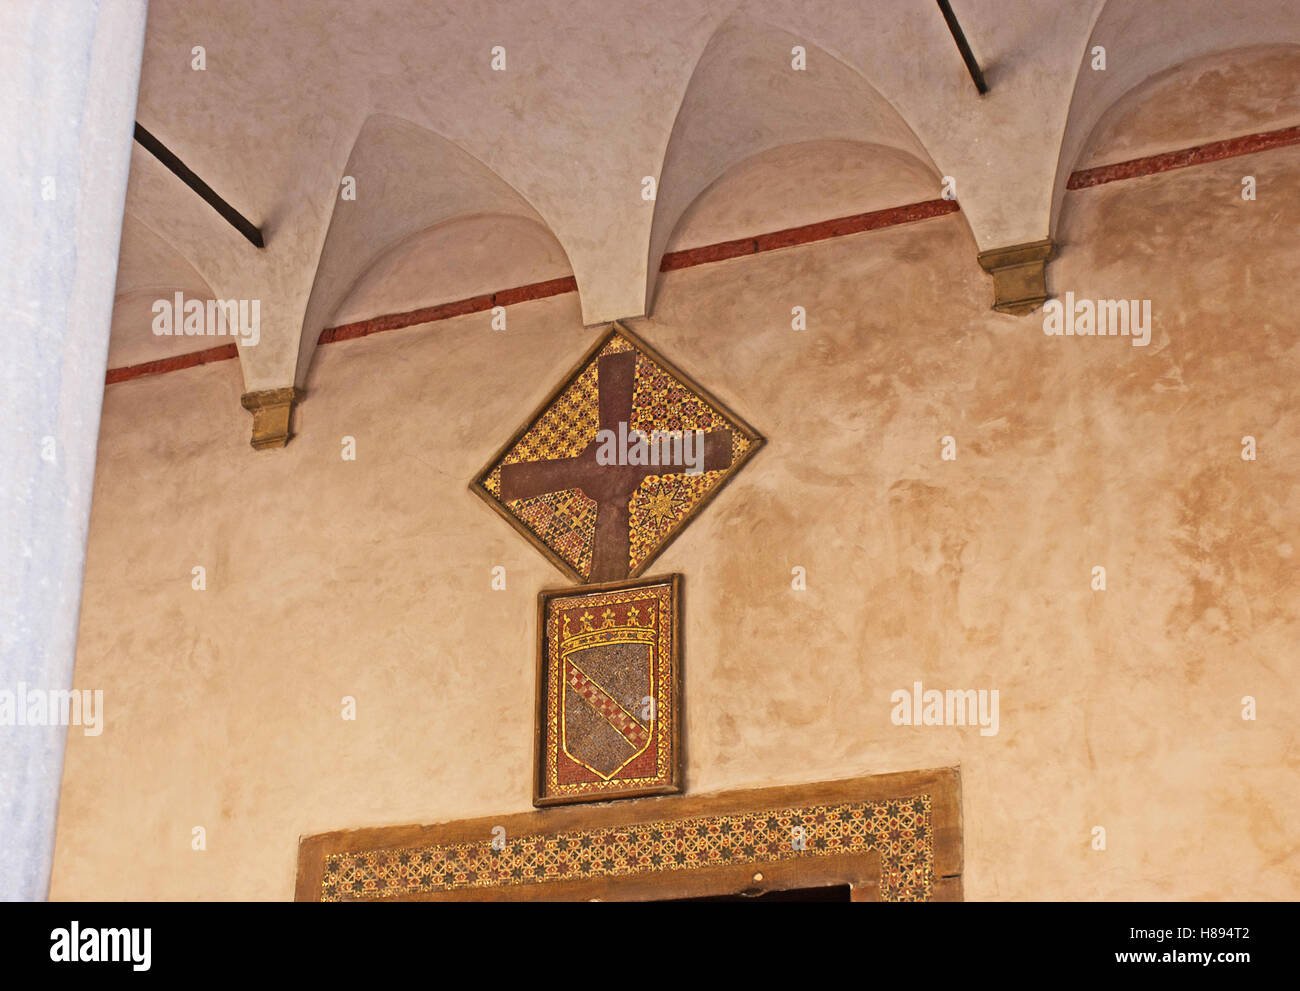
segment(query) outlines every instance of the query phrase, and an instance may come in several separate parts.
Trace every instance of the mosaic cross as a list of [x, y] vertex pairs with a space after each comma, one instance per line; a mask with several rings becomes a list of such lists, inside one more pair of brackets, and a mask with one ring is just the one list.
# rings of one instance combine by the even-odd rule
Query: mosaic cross
[[[475, 481], [474, 488], [565, 571], [582, 582], [605, 582], [635, 577], [761, 445], [762, 438], [628, 331], [617, 324]], [[637, 459], [600, 457], [608, 436], [649, 439], [675, 437], [679, 454], [687, 443], [696, 445], [694, 456], [671, 463], [643, 464]]]
[[[652, 465], [602, 464], [596, 460], [602, 431], [626, 435], [632, 414], [636, 353], [626, 351], [602, 356], [598, 363], [598, 434], [576, 458], [530, 461], [503, 466], [501, 474], [501, 498], [507, 502], [577, 488], [596, 503], [594, 550], [589, 580], [596, 582], [626, 578], [629, 570], [630, 527], [629, 501], [647, 476], [680, 474], [690, 470], [687, 464]], [[716, 471], [730, 467], [732, 460], [732, 433], [727, 427], [704, 433], [704, 471]]]

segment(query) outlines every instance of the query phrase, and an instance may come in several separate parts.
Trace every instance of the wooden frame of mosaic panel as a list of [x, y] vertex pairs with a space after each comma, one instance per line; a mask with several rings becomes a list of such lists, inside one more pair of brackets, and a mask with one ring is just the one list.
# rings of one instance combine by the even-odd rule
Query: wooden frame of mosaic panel
[[592, 806], [570, 806], [425, 826], [384, 827], [323, 834], [300, 839], [296, 901], [428, 900], [485, 901], [652, 900], [742, 894], [848, 884], [854, 901], [961, 901], [962, 827], [959, 772], [951, 768], [695, 796], [668, 796]]
[[[682, 706], [681, 683], [682, 575], [674, 575], [547, 590], [538, 594], [537, 632], [538, 640], [534, 758], [534, 806], [545, 806], [678, 793], [683, 789], [681, 746]], [[644, 686], [623, 696], [584, 662], [579, 677], [591, 676], [596, 704], [574, 697], [578, 707], [591, 713], [596, 731], [605, 731], [608, 746], [627, 747], [606, 768], [582, 765], [580, 753], [570, 754], [562, 739], [569, 712], [567, 665], [575, 655], [643, 645], [647, 671]], [[582, 602], [585, 633], [574, 619], [574, 630], [566, 642], [559, 627], [559, 612], [573, 617]], [[629, 640], [634, 633], [643, 644], [608, 645], [594, 642], [608, 633], [615, 639]], [[641, 603], [640, 615], [628, 615], [624, 610], [629, 600]], [[621, 721], [634, 730], [625, 737], [611, 727]], [[601, 705], [613, 711], [603, 719], [595, 715]], [[576, 653], [566, 653], [566, 643], [581, 647]], [[559, 605], [555, 616], [548, 615], [552, 603]], [[634, 755], [634, 739], [642, 748]]]
[[552, 407], [587, 370], [599, 353], [617, 337], [622, 339], [714, 409], [735, 431], [744, 444], [744, 449], [714, 486], [661, 536], [651, 549], [623, 574], [617, 576], [618, 580], [634, 579], [645, 573], [657, 557], [732, 480], [739, 471], [765, 445], [765, 438], [729, 407], [620, 322], [614, 320], [543, 401], [489, 460], [487, 464], [469, 484], [469, 488], [563, 573], [577, 583], [599, 580], [583, 574], [551, 547], [494, 495], [487, 485], [494, 469], [538, 424]]

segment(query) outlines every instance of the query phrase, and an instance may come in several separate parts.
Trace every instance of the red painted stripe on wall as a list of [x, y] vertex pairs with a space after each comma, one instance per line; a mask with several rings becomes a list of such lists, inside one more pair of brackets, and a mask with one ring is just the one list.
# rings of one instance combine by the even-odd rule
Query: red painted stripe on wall
[[1116, 181], [1150, 175], [1300, 143], [1300, 125], [1281, 129], [1212, 142], [1179, 150], [1073, 172], [1067, 183], [1067, 190], [1078, 190]]
[[750, 237], [664, 254], [660, 268], [661, 272], [676, 270], [731, 258], [753, 254], [756, 250], [756, 238]]
[[218, 361], [237, 358], [237, 345], [233, 343], [204, 350], [108, 370], [106, 376], [106, 385], [150, 375], [155, 375]]
[[359, 338], [381, 332], [491, 309], [493, 305], [493, 294], [488, 294], [405, 312], [386, 315], [322, 330], [318, 338], [318, 345]]
[[829, 220], [745, 238], [723, 242], [664, 254], [659, 271], [671, 271], [738, 257], [899, 225], [959, 211], [957, 201], [938, 199]]
[[755, 238], [757, 252], [768, 251], [900, 225], [957, 212], [960, 208], [956, 200], [937, 199], [880, 210], [760, 235]]
[[374, 333], [426, 323], [522, 302], [577, 291], [576, 278], [569, 276], [401, 313], [386, 315], [322, 330], [317, 344], [324, 344], [367, 336]]

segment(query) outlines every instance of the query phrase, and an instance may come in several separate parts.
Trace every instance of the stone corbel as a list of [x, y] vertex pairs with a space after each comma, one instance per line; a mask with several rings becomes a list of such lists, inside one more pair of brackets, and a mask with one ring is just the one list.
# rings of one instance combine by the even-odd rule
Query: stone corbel
[[258, 450], [285, 446], [292, 435], [291, 430], [292, 413], [295, 406], [304, 396], [303, 390], [291, 387], [282, 388], [246, 393], [241, 396], [241, 405], [253, 415], [251, 446]]
[[1045, 282], [1046, 263], [1054, 256], [1056, 245], [1049, 239], [994, 249], [979, 253], [978, 260], [982, 268], [993, 276], [995, 297], [993, 307], [997, 311], [1022, 316], [1043, 304], [1048, 298]]

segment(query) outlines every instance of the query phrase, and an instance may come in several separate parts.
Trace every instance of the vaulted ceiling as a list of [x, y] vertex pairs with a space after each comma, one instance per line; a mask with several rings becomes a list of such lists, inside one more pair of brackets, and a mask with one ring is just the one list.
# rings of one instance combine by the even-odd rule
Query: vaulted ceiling
[[[978, 94], [933, 0], [579, 0], [456, 4], [426, 0], [151, 0], [137, 119], [265, 234], [265, 248], [251, 245], [142, 147], [134, 148], [122, 243], [110, 365], [123, 365], [176, 353], [192, 340], [152, 336], [147, 301], [172, 292], [261, 301], [261, 340], [238, 354], [249, 392], [303, 384], [322, 329], [342, 322], [572, 273], [587, 325], [652, 310], [664, 251], [940, 196], [942, 177], [950, 176], [976, 252], [1041, 240], [1053, 235], [1069, 175], [1077, 168], [1300, 122], [1300, 3], [1278, 0], [1224, 6], [1213, 0], [952, 0], [988, 82], [989, 93]], [[356, 200], [340, 197], [344, 176], [355, 178]], [[796, 45], [806, 50], [806, 71], [791, 68]], [[505, 49], [505, 71], [492, 69], [495, 47]], [[1096, 46], [1105, 48], [1105, 69], [1093, 69]], [[202, 46], [206, 67], [194, 70], [194, 46]]]

